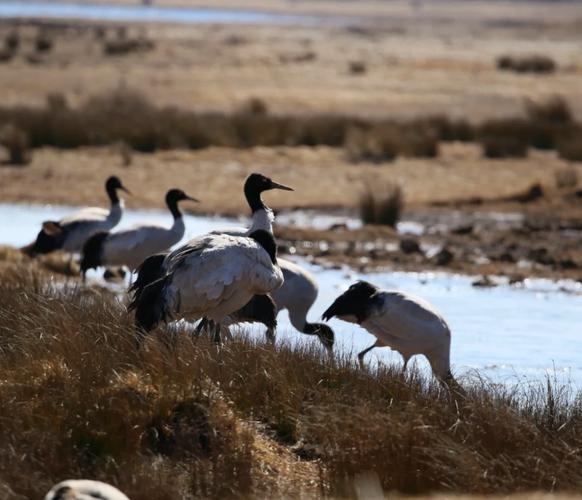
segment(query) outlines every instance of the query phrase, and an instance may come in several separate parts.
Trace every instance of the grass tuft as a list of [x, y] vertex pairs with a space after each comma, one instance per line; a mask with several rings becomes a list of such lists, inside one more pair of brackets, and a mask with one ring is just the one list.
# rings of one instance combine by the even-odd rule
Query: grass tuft
[[400, 219], [404, 204], [404, 198], [402, 190], [399, 185], [391, 184], [387, 184], [381, 189], [368, 185], [361, 197], [359, 206], [361, 219], [364, 224], [376, 224], [387, 225], [394, 228]]
[[512, 71], [518, 73], [532, 73], [545, 74], [554, 73], [557, 69], [557, 65], [552, 58], [544, 55], [532, 54], [533, 55], [517, 56], [505, 55], [498, 58], [496, 63], [499, 70], [506, 71]]
[[8, 124], [1, 128], [0, 129], [0, 145], [4, 147], [8, 152], [8, 163], [14, 165], [25, 165], [29, 163], [31, 158], [31, 154], [29, 148], [29, 141], [25, 132], [14, 125]]

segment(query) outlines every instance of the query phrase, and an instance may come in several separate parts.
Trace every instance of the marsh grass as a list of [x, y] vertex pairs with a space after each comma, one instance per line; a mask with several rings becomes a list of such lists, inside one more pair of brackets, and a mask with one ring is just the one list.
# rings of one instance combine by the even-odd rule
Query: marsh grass
[[361, 221], [365, 224], [376, 224], [387, 225], [391, 227], [395, 227], [401, 217], [404, 206], [404, 196], [401, 187], [392, 183], [388, 183], [381, 186], [368, 184], [361, 196], [359, 205]]
[[496, 62], [497, 68], [502, 71], [512, 71], [518, 73], [532, 73], [545, 74], [554, 73], [557, 69], [557, 63], [550, 57], [545, 55], [535, 54], [518, 56], [508, 55], [504, 55], [499, 57]]
[[357, 370], [352, 358], [342, 353], [329, 361], [315, 343], [297, 347], [283, 343], [272, 347], [241, 334], [222, 348], [178, 334], [169, 341], [169, 330], [158, 329], [139, 351], [135, 346], [131, 319], [118, 299], [107, 293], [54, 283], [21, 265], [2, 269], [0, 283], [0, 423], [0, 483], [27, 498], [40, 498], [56, 480], [71, 477], [97, 478], [118, 485], [133, 500], [183, 498], [245, 498], [355, 496], [355, 479], [367, 475], [377, 478], [382, 490], [424, 495], [434, 491], [497, 493], [542, 489], [549, 491], [582, 490], [582, 439], [581, 400], [552, 383], [526, 388], [507, 388], [474, 378], [463, 382], [468, 398], [457, 401], [437, 384], [413, 370], [403, 375], [394, 367], [381, 365], [374, 372]]

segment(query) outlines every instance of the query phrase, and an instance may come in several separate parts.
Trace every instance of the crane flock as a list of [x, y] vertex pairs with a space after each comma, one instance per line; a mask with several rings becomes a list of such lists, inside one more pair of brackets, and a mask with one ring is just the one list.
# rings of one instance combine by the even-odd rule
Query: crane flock
[[[271, 190], [294, 190], [259, 173], [253, 173], [244, 181], [243, 192], [251, 212], [251, 225], [247, 228], [223, 228], [195, 237], [174, 249], [185, 235], [185, 225], [179, 202], [198, 200], [175, 188], [167, 191], [165, 201], [174, 221], [170, 227], [143, 223], [126, 230], [115, 230], [123, 215], [124, 203], [118, 191], [129, 193], [117, 176], [107, 178], [105, 189], [110, 201], [110, 209], [86, 208], [58, 221], [45, 221], [34, 242], [22, 249], [31, 257], [59, 250], [70, 253], [70, 264], [77, 253], [84, 282], [87, 270], [107, 266], [124, 266], [137, 273], [129, 289], [130, 296], [129, 311], [135, 311], [136, 338], [140, 346], [147, 334], [162, 322], [180, 319], [199, 322], [195, 332], [209, 331], [217, 344], [230, 335], [230, 326], [243, 322], [261, 323], [265, 326], [267, 339], [274, 343], [278, 312], [288, 310], [290, 322], [297, 331], [316, 337], [331, 354], [335, 338], [334, 331], [325, 323], [310, 322], [307, 317], [318, 295], [318, 287], [314, 275], [295, 263], [277, 256], [277, 246], [273, 231], [274, 213], [262, 200], [262, 194]], [[383, 290], [368, 282], [359, 281], [353, 284], [326, 309], [321, 318], [326, 322], [334, 318], [359, 325], [375, 337], [376, 342], [358, 354], [359, 363], [364, 369], [364, 356], [375, 347], [389, 347], [402, 355], [404, 372], [411, 357], [420, 353], [426, 357], [437, 380], [460, 396], [464, 394], [451, 373], [450, 359], [451, 331], [445, 320], [432, 305], [421, 299], [399, 291]], [[68, 480], [55, 485], [47, 494], [44, 500], [87, 499], [128, 500], [124, 494], [111, 485], [92, 480]]]
[[223, 228], [198, 236], [175, 248], [185, 235], [185, 225], [179, 202], [199, 200], [176, 188], [166, 191], [165, 202], [174, 222], [168, 227], [144, 223], [125, 230], [115, 230], [123, 215], [124, 203], [118, 191], [130, 192], [115, 175], [105, 181], [105, 189], [110, 201], [110, 208], [85, 208], [59, 221], [45, 221], [34, 242], [22, 250], [31, 256], [62, 250], [73, 256], [79, 252], [83, 281], [89, 269], [108, 266], [125, 266], [138, 273], [128, 289], [131, 296], [128, 310], [135, 311], [136, 338], [140, 341], [160, 323], [180, 319], [199, 322], [195, 332], [209, 331], [217, 343], [230, 336], [230, 326], [243, 322], [261, 323], [265, 326], [267, 339], [274, 343], [278, 312], [287, 309], [291, 324], [299, 332], [316, 337], [331, 354], [335, 339], [334, 330], [325, 323], [334, 317], [360, 325], [377, 339], [375, 343], [358, 354], [360, 365], [364, 367], [364, 355], [376, 347], [389, 347], [403, 356], [403, 371], [413, 355], [421, 354], [426, 357], [436, 378], [449, 387], [454, 381], [450, 368], [451, 331], [446, 322], [433, 306], [421, 299], [401, 292], [384, 290], [362, 280], [352, 285], [321, 315], [324, 322], [311, 322], [306, 318], [318, 295], [318, 286], [314, 276], [296, 263], [279, 257], [273, 231], [274, 213], [262, 199], [263, 193], [273, 190], [294, 191], [291, 187], [279, 183], [260, 173], [251, 173], [244, 182], [243, 192], [251, 213], [251, 225], [247, 228]]

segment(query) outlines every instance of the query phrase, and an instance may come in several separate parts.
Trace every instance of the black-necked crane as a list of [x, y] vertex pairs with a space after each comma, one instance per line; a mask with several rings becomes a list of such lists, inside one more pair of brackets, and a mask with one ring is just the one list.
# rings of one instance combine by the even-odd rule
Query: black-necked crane
[[104, 482], [91, 480], [67, 480], [59, 483], [52, 487], [50, 491], [45, 495], [45, 500], [129, 500], [129, 498], [118, 489]]
[[[299, 332], [311, 335], [316, 335], [327, 349], [331, 350], [334, 343], [334, 332], [329, 326], [322, 323], [312, 323], [307, 320], [307, 315], [318, 295], [318, 288], [315, 279], [309, 272], [292, 262], [279, 257], [278, 262], [284, 276], [284, 283], [280, 288], [273, 292], [272, 296], [277, 308], [277, 314], [282, 310], [287, 310], [292, 324]], [[243, 228], [216, 230], [212, 234], [228, 234], [238, 236], [244, 236], [257, 229], [265, 230], [272, 233], [272, 224], [274, 220], [273, 212], [262, 200], [261, 193], [270, 189], [276, 189], [293, 190], [287, 186], [276, 183], [262, 174], [254, 173], [247, 178], [244, 187], [244, 193], [252, 214], [252, 220], [251, 227], [247, 229]], [[267, 336], [270, 340], [274, 340], [274, 328], [270, 327], [259, 317], [253, 317], [248, 314], [254, 311], [258, 313], [263, 310], [256, 306], [249, 308], [246, 314], [237, 316], [240, 318], [245, 317], [245, 321], [264, 323], [267, 327]]]
[[146, 224], [137, 225], [129, 229], [113, 232], [100, 232], [92, 236], [85, 244], [82, 251], [81, 270], [84, 276], [87, 270], [103, 266], [126, 266], [132, 270], [136, 268], [148, 257], [157, 253], [166, 251], [182, 240], [185, 232], [185, 226], [182, 213], [178, 205], [180, 201], [188, 200], [198, 202], [198, 200], [189, 196], [180, 189], [170, 189], [165, 196], [165, 201], [168, 208], [173, 217], [173, 223], [170, 228], [158, 225]]
[[[224, 320], [247, 304], [254, 295], [265, 295], [280, 287], [283, 282], [283, 275], [277, 263], [277, 249], [273, 234], [263, 230], [257, 230], [246, 236], [232, 236], [224, 234], [210, 235], [195, 238], [166, 256], [161, 263], [155, 261], [157, 257], [147, 259], [139, 269], [138, 280], [145, 287], [141, 288], [134, 287], [133, 299], [129, 309], [135, 309], [135, 321], [138, 333], [148, 332], [162, 321], [181, 318], [195, 320], [205, 317], [215, 322], [218, 336]], [[140, 281], [140, 275], [150, 273], [148, 266], [155, 263], [154, 274], [163, 268], [163, 276], [147, 284], [146, 280]]]
[[105, 183], [105, 189], [110, 200], [110, 206], [109, 210], [97, 207], [88, 207], [58, 221], [45, 221], [35, 241], [22, 250], [31, 256], [48, 253], [58, 250], [63, 250], [72, 254], [80, 252], [88, 239], [99, 231], [108, 231], [114, 227], [120, 222], [124, 208], [123, 200], [118, 195], [119, 190], [129, 193], [117, 176], [110, 176]]
[[357, 355], [362, 368], [365, 354], [374, 348], [386, 346], [400, 353], [404, 360], [403, 370], [405, 370], [409, 360], [413, 355], [421, 354], [426, 357], [437, 379], [447, 384], [455, 383], [450, 370], [450, 356], [451, 334], [449, 327], [438, 311], [430, 304], [422, 299], [397, 291], [383, 290], [365, 281], [358, 281], [336, 299], [332, 305], [321, 316], [325, 321], [335, 317], [345, 321], [359, 324], [377, 339], [375, 343]]

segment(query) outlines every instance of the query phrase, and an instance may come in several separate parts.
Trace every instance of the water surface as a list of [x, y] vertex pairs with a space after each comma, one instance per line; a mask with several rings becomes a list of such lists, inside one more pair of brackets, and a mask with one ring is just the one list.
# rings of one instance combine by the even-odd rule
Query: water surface
[[0, 1], [0, 18], [11, 18], [72, 19], [101, 21], [148, 22], [157, 22], [195, 24], [207, 24], [211, 23], [226, 24], [279, 24], [296, 25], [317, 24], [323, 22], [339, 22], [341, 18], [319, 17], [244, 10], [177, 7], [166, 7], [138, 5], [92, 4], [27, 1]]
[[[363, 275], [350, 269], [328, 269], [309, 263], [303, 259], [294, 259], [315, 274], [320, 288], [319, 297], [310, 314], [310, 321], [316, 321], [329, 304], [356, 279], [366, 279], [382, 287], [400, 290], [420, 296], [434, 304], [449, 322], [453, 333], [452, 356], [453, 370], [459, 375], [471, 373], [475, 368], [482, 374], [498, 382], [540, 381], [548, 374], [563, 382], [571, 382], [582, 389], [582, 329], [580, 325], [582, 306], [582, 285], [570, 281], [556, 282], [548, 280], [528, 279], [518, 288], [504, 285], [488, 289], [471, 287], [474, 278], [446, 273], [423, 272], [419, 273], [389, 271]], [[57, 219], [70, 213], [74, 208], [57, 206], [0, 205], [0, 243], [21, 246], [30, 242], [35, 236], [43, 220]], [[338, 349], [355, 354], [374, 342], [374, 338], [358, 326], [332, 319], [330, 324], [336, 332]], [[245, 226], [249, 221], [215, 217], [185, 215], [187, 237], [224, 227]], [[170, 225], [171, 215], [162, 211], [127, 211], [119, 228], [128, 227], [139, 222], [149, 221]], [[290, 326], [286, 312], [279, 316], [279, 337], [294, 342], [313, 342], [312, 338], [295, 332]], [[370, 352], [369, 362], [401, 363], [400, 357], [385, 347]], [[417, 357], [417, 363], [424, 371], [428, 365], [423, 358]], [[262, 335], [262, 330], [256, 327], [253, 334]]]

